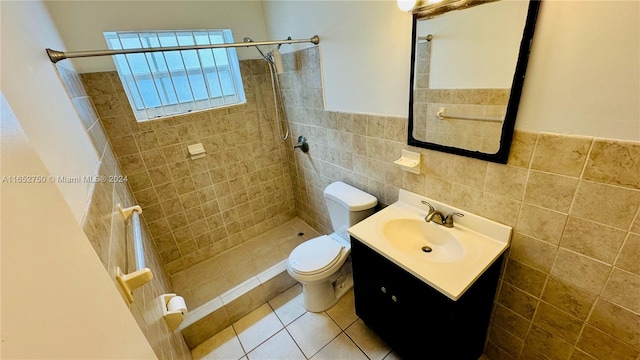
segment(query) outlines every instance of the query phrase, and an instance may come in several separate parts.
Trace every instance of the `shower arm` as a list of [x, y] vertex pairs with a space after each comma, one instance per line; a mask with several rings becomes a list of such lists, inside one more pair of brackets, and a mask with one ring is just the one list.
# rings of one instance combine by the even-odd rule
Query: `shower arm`
[[309, 42], [318, 45], [320, 40], [318, 35], [315, 35], [308, 39], [291, 39], [290, 37], [286, 40], [253, 42], [253, 41], [245, 42], [222, 44], [199, 45], [187, 46], [178, 46], [157, 48], [130, 49], [110, 50], [77, 51], [65, 52], [53, 50], [49, 48], [45, 49], [52, 63], [56, 63], [64, 59], [103, 56], [110, 56], [124, 54], [129, 54], [155, 52], [189, 50], [196, 50], [205, 49], [246, 47], [268, 45], [277, 45], [299, 43], [305, 43]]

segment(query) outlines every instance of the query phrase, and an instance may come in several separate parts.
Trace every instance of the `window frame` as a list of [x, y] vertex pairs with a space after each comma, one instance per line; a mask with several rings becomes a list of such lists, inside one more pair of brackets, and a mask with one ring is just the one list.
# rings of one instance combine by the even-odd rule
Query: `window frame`
[[[235, 48], [193, 49], [113, 55], [113, 60], [136, 120], [141, 122], [199, 111], [238, 105], [246, 103], [246, 99], [239, 62]], [[233, 43], [233, 37], [230, 29], [201, 29], [197, 30], [119, 31], [109, 31], [103, 33], [108, 46], [112, 50], [167, 47]], [[171, 54], [171, 61], [167, 60], [167, 54], [178, 52], [181, 66], [175, 67], [175, 54]], [[137, 46], [123, 45], [123, 39], [137, 39]], [[176, 44], [162, 44], [161, 36], [167, 40], [172, 34]], [[181, 40], [189, 39], [189, 34], [192, 41], [188, 44], [182, 44]], [[146, 67], [139, 65], [143, 55]], [[204, 33], [209, 41], [202, 43]], [[138, 61], [136, 70], [130, 64]], [[213, 40], [212, 35], [216, 37], [223, 42]], [[152, 44], [151, 38], [155, 40], [156, 44]], [[209, 59], [204, 59], [203, 55], [207, 55]], [[196, 58], [198, 66], [194, 66]]]

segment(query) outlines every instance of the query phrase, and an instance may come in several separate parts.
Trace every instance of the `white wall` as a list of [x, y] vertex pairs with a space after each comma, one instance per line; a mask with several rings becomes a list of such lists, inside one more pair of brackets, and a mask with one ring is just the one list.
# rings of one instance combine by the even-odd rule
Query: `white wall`
[[523, 130], [578, 134], [625, 140], [640, 141], [640, 1], [543, 1], [538, 21], [525, 82], [522, 100], [515, 128]]
[[[231, 28], [235, 42], [242, 42], [244, 37], [250, 37], [255, 41], [267, 40], [261, 1], [110, 1], [98, 0], [96, 1], [45, 1], [65, 45], [62, 50], [73, 51], [107, 49], [103, 35], [103, 31], [210, 29]], [[116, 70], [111, 57], [94, 57], [96, 58], [72, 60], [79, 73]], [[239, 59], [260, 58], [259, 53], [253, 48], [238, 48]]]
[[[399, 11], [395, 1], [288, 1], [265, 0], [264, 9], [269, 37], [276, 38], [298, 33], [298, 37], [309, 37], [315, 34], [320, 36], [320, 46], [325, 94], [325, 106], [327, 110], [405, 116], [408, 112], [408, 99], [411, 39], [411, 14]], [[281, 52], [286, 52], [310, 46], [311, 45], [282, 46]]]
[[[571, 1], [547, 0], [542, 2], [516, 127], [523, 130], [579, 134], [626, 140], [640, 140], [640, 34], [640, 1]], [[411, 16], [398, 10], [394, 1], [291, 1], [265, 0], [264, 9], [269, 37], [278, 37], [288, 33], [317, 34], [321, 37], [321, 47], [326, 106], [330, 110], [408, 116], [410, 37]]]
[[[0, 1], [1, 17], [1, 88], [19, 119], [24, 130], [53, 176], [71, 176], [94, 175], [98, 167], [98, 156], [58, 76], [54, 66], [48, 58], [44, 49], [48, 47], [61, 47], [62, 43], [43, 3], [39, 1]], [[57, 184], [79, 223], [86, 205], [90, 189], [90, 184], [67, 184]]]
[[[51, 183], [35, 184], [5, 183], [1, 184], [2, 211], [0, 223], [2, 243], [1, 268], [2, 317], [0, 358], [7, 359], [156, 359], [155, 355], [121, 297], [57, 187]], [[0, 133], [2, 176], [14, 176], [28, 174], [40, 174], [46, 176], [50, 174], [5, 99], [4, 94], [0, 93], [1, 124]]]
[[425, 36], [429, 34], [433, 36], [431, 51], [429, 85], [429, 89], [450, 89], [511, 88], [528, 7], [528, 3], [520, 0], [503, 0], [460, 11], [454, 11], [435, 18], [418, 22], [418, 36]]

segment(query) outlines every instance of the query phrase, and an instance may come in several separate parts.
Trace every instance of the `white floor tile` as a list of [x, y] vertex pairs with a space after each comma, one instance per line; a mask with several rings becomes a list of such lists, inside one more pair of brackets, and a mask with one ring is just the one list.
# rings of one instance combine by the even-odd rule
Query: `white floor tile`
[[284, 327], [269, 305], [266, 303], [233, 324], [235, 330], [245, 351], [249, 352], [278, 332]]
[[356, 346], [350, 338], [343, 333], [341, 333], [327, 345], [311, 358], [313, 360], [337, 360], [341, 359], [348, 360], [368, 360], [367, 356]]
[[232, 327], [230, 326], [225, 329], [192, 350], [192, 355], [194, 360], [233, 359], [239, 359], [245, 355], [245, 353]]
[[355, 312], [354, 297], [354, 293], [352, 289], [346, 293], [336, 304], [326, 311], [327, 313], [340, 327], [343, 330], [347, 328], [357, 320], [358, 318]]
[[274, 360], [278, 359], [295, 360], [302, 360], [306, 359], [304, 355], [286, 330], [282, 330], [263, 343], [247, 355], [249, 360]]
[[361, 319], [359, 319], [349, 327], [345, 332], [355, 343], [359, 348], [363, 350], [368, 357], [372, 360], [381, 360], [391, 351], [390, 347], [369, 328], [364, 323]]
[[332, 319], [324, 312], [320, 313], [307, 312], [286, 327], [288, 331], [307, 357], [311, 357], [318, 351], [336, 337], [341, 331]]
[[301, 285], [295, 285], [273, 299], [269, 303], [274, 310], [276, 314], [285, 325], [286, 326], [304, 314], [306, 311], [303, 304], [302, 287]]

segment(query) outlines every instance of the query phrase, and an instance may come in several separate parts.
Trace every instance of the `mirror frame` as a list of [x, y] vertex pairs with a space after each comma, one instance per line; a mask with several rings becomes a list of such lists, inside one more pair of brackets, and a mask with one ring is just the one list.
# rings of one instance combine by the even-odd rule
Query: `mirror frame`
[[507, 162], [515, 128], [515, 123], [522, 92], [523, 85], [535, 27], [541, 0], [529, 0], [528, 10], [521, 41], [509, 98], [503, 123], [499, 150], [494, 154], [486, 153], [417, 140], [413, 135], [413, 112], [416, 50], [417, 20], [428, 19], [452, 10], [464, 9], [473, 6], [491, 2], [493, 1], [459, 0], [456, 6], [446, 5], [439, 8], [431, 7], [431, 9], [418, 8], [413, 11], [410, 83], [408, 127], [408, 145], [474, 158], [487, 161], [506, 164]]

